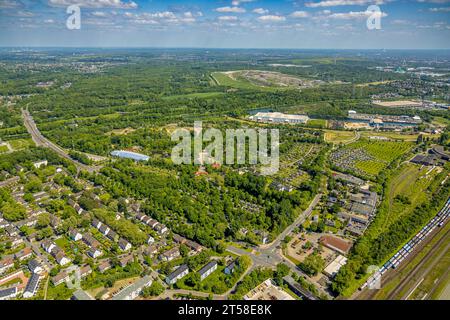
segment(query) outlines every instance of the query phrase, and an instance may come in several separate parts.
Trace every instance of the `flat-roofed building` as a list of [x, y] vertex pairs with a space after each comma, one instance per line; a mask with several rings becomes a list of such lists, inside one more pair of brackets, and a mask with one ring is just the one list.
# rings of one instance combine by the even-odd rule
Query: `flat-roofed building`
[[249, 118], [251, 120], [261, 122], [277, 123], [298, 124], [306, 124], [309, 119], [309, 117], [305, 115], [300, 115], [286, 114], [278, 112], [259, 112]]
[[23, 296], [25, 298], [29, 298], [33, 297], [36, 293], [39, 287], [40, 279], [40, 275], [36, 273], [33, 273], [30, 278], [26, 286]]
[[142, 289], [152, 284], [152, 280], [150, 276], [145, 276], [134, 283], [126, 287], [118, 293], [117, 294], [113, 296], [112, 300], [134, 300], [142, 291]]
[[185, 265], [182, 265], [173, 272], [166, 277], [166, 283], [170, 285], [174, 284], [188, 274], [189, 272], [188, 266], [184, 264]]
[[199, 270], [199, 275], [200, 273], [201, 280], [203, 280], [211, 274], [216, 270], [218, 265], [217, 261], [211, 261]]
[[343, 266], [347, 263], [347, 258], [341, 255], [338, 255], [324, 270], [324, 274], [331, 278], [333, 278], [338, 272], [341, 268]]

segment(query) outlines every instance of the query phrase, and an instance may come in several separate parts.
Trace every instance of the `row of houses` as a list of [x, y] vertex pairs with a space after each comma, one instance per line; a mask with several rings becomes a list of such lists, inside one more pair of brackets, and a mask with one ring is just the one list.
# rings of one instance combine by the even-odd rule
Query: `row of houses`
[[107, 225], [98, 220], [98, 219], [94, 218], [92, 221], [91, 225], [100, 231], [100, 232], [110, 240], [114, 242], [118, 241], [118, 244], [119, 248], [123, 251], [129, 251], [132, 247], [130, 243], [126, 240], [122, 238], [119, 239], [119, 235], [114, 231]]
[[56, 260], [59, 265], [63, 266], [69, 264], [71, 261], [66, 255], [62, 249], [58, 247], [55, 243], [50, 240], [46, 239], [48, 240], [44, 240], [41, 244], [42, 248], [48, 253]]
[[[177, 269], [167, 276], [165, 281], [168, 285], [172, 285], [176, 283], [176, 282], [184, 277], [188, 274], [189, 274], [189, 270], [188, 265], [184, 264], [180, 266]], [[198, 272], [202, 281], [216, 270], [217, 270], [218, 265], [217, 261], [211, 261], [201, 268]]]
[[160, 223], [154, 219], [153, 219], [146, 215], [140, 212], [138, 212], [135, 217], [138, 220], [149, 226], [159, 234], [161, 235], [166, 234], [169, 230], [165, 225]]
[[[65, 282], [70, 281], [70, 276], [71, 272], [67, 270], [63, 270], [55, 276], [51, 278], [51, 280], [54, 286], [57, 286]], [[93, 272], [89, 265], [86, 265], [73, 272], [76, 277], [79, 276], [81, 280], [82, 279], [86, 277]]]

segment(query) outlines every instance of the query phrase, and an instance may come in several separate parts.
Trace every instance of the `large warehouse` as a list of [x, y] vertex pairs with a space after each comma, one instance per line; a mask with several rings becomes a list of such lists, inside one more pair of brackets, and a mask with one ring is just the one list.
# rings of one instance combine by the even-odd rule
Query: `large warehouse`
[[262, 122], [286, 123], [293, 124], [306, 124], [309, 119], [309, 117], [305, 115], [297, 115], [285, 114], [278, 112], [258, 112], [258, 113], [250, 117], [250, 120]]

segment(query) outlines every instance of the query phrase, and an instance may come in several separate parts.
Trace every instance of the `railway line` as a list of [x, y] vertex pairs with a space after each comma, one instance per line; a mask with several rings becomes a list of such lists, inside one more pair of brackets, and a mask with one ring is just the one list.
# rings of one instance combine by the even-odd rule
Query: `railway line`
[[[380, 282], [385, 285], [399, 276], [399, 275], [418, 252], [424, 248], [439, 232], [444, 225], [448, 222], [450, 214], [450, 197], [441, 211], [406, 244], [398, 251], [376, 272], [359, 288], [361, 292], [357, 294], [356, 299], [361, 300], [370, 300], [375, 298], [378, 290], [369, 290]], [[439, 236], [440, 237], [423, 259], [409, 272], [407, 277], [400, 282], [389, 294], [387, 299], [395, 299], [406, 287], [424, 265], [431, 259], [437, 255], [443, 243], [450, 234], [450, 230]], [[404, 299], [409, 295], [405, 294], [400, 298]], [[440, 260], [434, 259], [433, 262]], [[447, 247], [444, 252], [449, 248]]]

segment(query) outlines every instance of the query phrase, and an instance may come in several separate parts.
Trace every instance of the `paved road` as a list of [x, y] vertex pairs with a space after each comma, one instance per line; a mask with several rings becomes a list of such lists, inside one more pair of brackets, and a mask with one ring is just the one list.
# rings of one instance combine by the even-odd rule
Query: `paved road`
[[22, 115], [24, 122], [25, 127], [31, 136], [36, 145], [48, 148], [56, 152], [60, 156], [72, 162], [76, 166], [78, 170], [84, 170], [92, 173], [100, 170], [102, 168], [99, 166], [89, 166], [81, 163], [71, 158], [65, 150], [53, 143], [49, 140], [43, 136], [37, 127], [31, 115], [28, 110], [22, 109]]
[[[323, 194], [317, 194], [308, 208], [302, 213], [299, 216], [294, 222], [281, 233], [277, 237], [274, 241], [268, 244], [252, 248], [252, 252], [242, 249], [232, 245], [228, 246], [227, 251], [239, 255], [245, 255], [251, 258], [253, 264], [249, 271], [250, 271], [258, 267], [262, 267], [275, 268], [277, 264], [282, 262], [291, 267], [291, 270], [298, 275], [309, 279], [309, 277], [304, 273], [291, 261], [283, 256], [281, 248], [281, 243], [285, 237], [293, 231], [296, 227], [304, 222], [311, 214], [314, 208], [320, 200]], [[327, 293], [320, 288], [318, 288], [321, 293], [328, 295]]]

